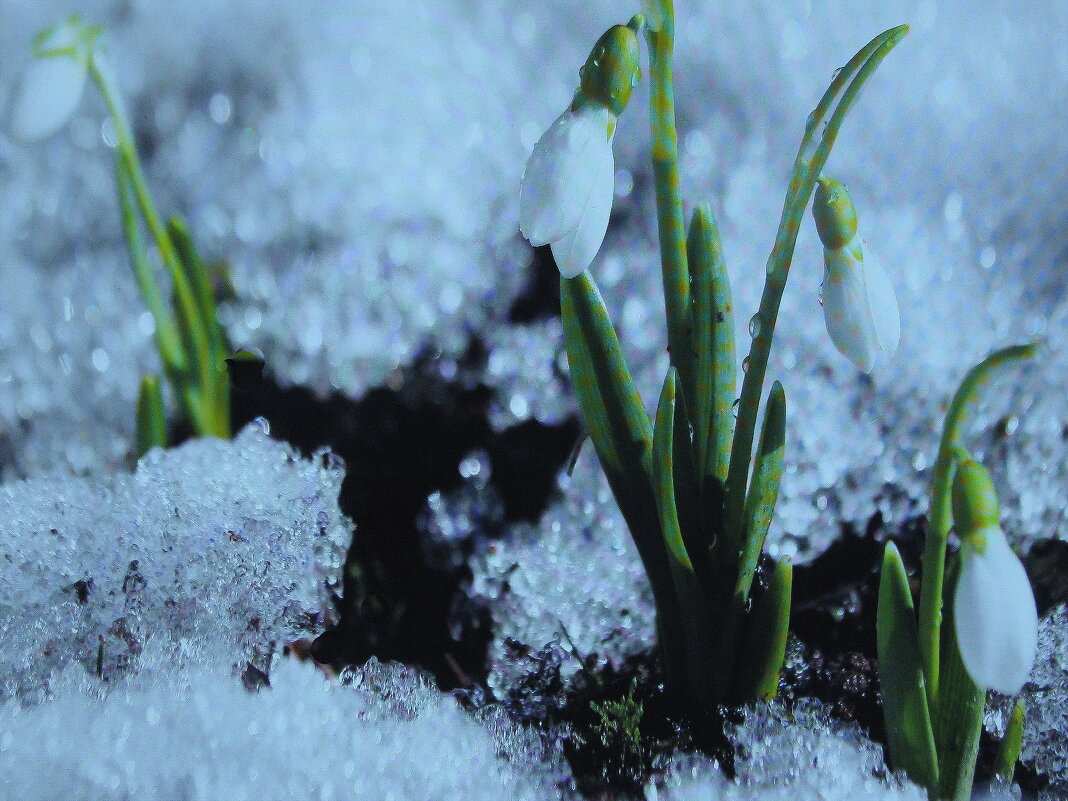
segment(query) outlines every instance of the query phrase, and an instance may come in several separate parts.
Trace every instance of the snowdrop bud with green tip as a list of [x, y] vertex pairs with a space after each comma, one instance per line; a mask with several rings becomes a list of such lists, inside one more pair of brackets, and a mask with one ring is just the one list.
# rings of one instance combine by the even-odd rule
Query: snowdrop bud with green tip
[[618, 25], [608, 30], [598, 41], [580, 72], [581, 84], [570, 107], [557, 119], [536, 144], [524, 170], [520, 202], [520, 231], [535, 246], [550, 244], [557, 264], [564, 278], [574, 278], [589, 266], [600, 247], [607, 229], [614, 189], [614, 163], [612, 143], [617, 117], [624, 109], [639, 75], [639, 51], [637, 37], [629, 27]]
[[80, 102], [87, 76], [95, 42], [102, 32], [102, 27], [85, 25], [76, 14], [66, 21], [43, 32], [35, 39], [33, 51], [34, 60], [23, 74], [10, 106], [9, 131], [16, 140], [28, 142], [46, 138], [60, 129], [73, 114]]
[[820, 238], [824, 246], [825, 270], [822, 292], [822, 300], [827, 330], [835, 346], [863, 372], [870, 373], [878, 363], [890, 357], [896, 349], [900, 336], [900, 316], [895, 292], [879, 260], [858, 233], [856, 211], [843, 184], [836, 180], [820, 177], [816, 187], [813, 202], [813, 215]]
[[966, 458], [957, 468], [952, 490], [954, 524], [961, 541], [961, 566], [954, 597], [955, 634], [964, 666], [977, 686], [1010, 695], [1017, 694], [1027, 680], [1036, 655], [1038, 622], [1035, 600], [1029, 580], [1022, 564], [1010, 547], [1000, 526], [998, 501], [989, 474], [975, 461]]

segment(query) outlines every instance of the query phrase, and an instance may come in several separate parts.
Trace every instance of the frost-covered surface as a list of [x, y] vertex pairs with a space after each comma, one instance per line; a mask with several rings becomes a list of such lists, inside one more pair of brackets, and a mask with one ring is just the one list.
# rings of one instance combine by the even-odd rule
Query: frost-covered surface
[[[552, 642], [554, 652], [562, 659], [561, 674], [567, 681], [582, 667], [575, 654], [595, 665], [611, 664], [617, 667], [627, 658], [650, 649], [655, 625], [651, 590], [627, 527], [611, 499], [611, 494], [591, 448], [585, 448], [571, 479], [562, 478], [563, 498], [544, 515], [536, 526], [520, 524], [511, 528], [502, 541], [482, 545], [470, 561], [473, 580], [467, 593], [474, 603], [488, 607], [493, 624], [488, 685], [500, 698], [524, 678], [532, 666], [516, 655], [528, 649], [537, 652]], [[477, 497], [477, 483], [470, 482], [458, 492], [461, 498]]]
[[[524, 278], [528, 252], [515, 233], [518, 179], [529, 147], [570, 98], [578, 67], [599, 30], [626, 15], [610, 1], [525, 3], [473, 0], [349, 5], [274, 3], [270, 13], [249, 15], [241, 2], [211, 3], [190, 15], [181, 5], [97, 0], [83, 4], [87, 16], [106, 22], [160, 206], [187, 213], [207, 255], [232, 259], [239, 300], [223, 316], [236, 344], [261, 347], [282, 380], [356, 393], [378, 382], [429, 336], [458, 348], [469, 326], [496, 346], [486, 378], [502, 391], [497, 425], [530, 415], [552, 420], [573, 407], [559, 376], [560, 332], [554, 323], [501, 333], [500, 318]], [[1045, 335], [1054, 347], [1048, 366], [1020, 385], [1012, 406], [1019, 423], [991, 463], [1004, 488], [1010, 532], [1022, 542], [1064, 533], [1057, 488], [1067, 479], [1063, 429], [1065, 204], [1068, 160], [1059, 112], [1068, 101], [1068, 20], [1055, 2], [985, 6], [980, 14], [954, 4], [894, 0], [857, 14], [815, 3], [720, 4], [679, 0], [678, 97], [683, 195], [711, 201], [719, 219], [735, 291], [739, 342], [745, 342], [792, 157], [807, 114], [835, 68], [879, 30], [907, 21], [913, 31], [884, 63], [844, 127], [828, 169], [850, 185], [868, 242], [881, 253], [901, 300], [904, 333], [898, 357], [870, 381], [860, 377], [827, 341], [816, 300], [822, 259], [810, 222], [802, 229], [770, 371], [785, 382], [791, 421], [787, 469], [771, 544], [802, 559], [821, 551], [841, 520], [865, 521], [877, 507], [892, 523], [920, 511], [944, 403], [964, 370], [996, 346]], [[101, 105], [92, 92], [72, 125], [47, 143], [25, 148], [0, 137], [0, 183], [8, 208], [0, 224], [0, 273], [11, 301], [0, 307], [0, 458], [6, 478], [56, 466], [77, 472], [119, 462], [128, 446], [136, 377], [157, 364], [121, 248]], [[643, 91], [616, 133], [618, 214], [595, 270], [649, 404], [654, 403], [664, 361]], [[69, 10], [65, 2], [2, 2], [0, 102], [5, 102], [29, 37]], [[1005, 405], [977, 423], [979, 442], [988, 441]]]
[[1022, 694], [1027, 707], [1021, 759], [1036, 770], [1048, 776], [1051, 783], [1044, 798], [1063, 798], [1068, 791], [1068, 607], [1061, 605], [1042, 621], [1039, 633], [1038, 657], [1029, 681]]
[[286, 659], [276, 662], [269, 687], [251, 694], [226, 672], [200, 667], [179, 672], [166, 669], [144, 681], [102, 692], [78, 678], [68, 683], [48, 703], [25, 709], [12, 702], [0, 706], [0, 789], [27, 801], [63, 798], [72, 801], [172, 801], [179, 798], [189, 801], [287, 801], [296, 797], [333, 801], [444, 799], [542, 801], [572, 797], [570, 776], [559, 754], [530, 733], [496, 718], [478, 721], [409, 668], [371, 661], [363, 668], [342, 674], [340, 685], [315, 668]]
[[290, 640], [317, 635], [331, 612], [329, 591], [336, 587], [352, 526], [336, 505], [344, 470], [326, 454], [309, 462], [251, 425], [230, 442], [204, 438], [167, 451], [153, 450], [140, 462], [136, 472], [105, 479], [36, 478], [0, 486], [0, 696], [34, 701], [47, 692], [56, 670], [96, 673], [111, 682], [142, 671], [142, 654], [148, 647], [158, 660], [197, 661], [243, 669], [247, 661], [266, 671], [273, 653]]
[[746, 720], [726, 733], [735, 747], [736, 783], [727, 780], [716, 765], [694, 758], [680, 758], [657, 787], [650, 787], [646, 797], [667, 801], [704, 801], [711, 798], [738, 801], [807, 798], [818, 798], [827, 801], [852, 801], [859, 798], [892, 801], [921, 801], [927, 796], [922, 789], [901, 778], [887, 776], [880, 747], [868, 740], [856, 725], [837, 722], [815, 701], [788, 712], [778, 705], [759, 706], [746, 710]]

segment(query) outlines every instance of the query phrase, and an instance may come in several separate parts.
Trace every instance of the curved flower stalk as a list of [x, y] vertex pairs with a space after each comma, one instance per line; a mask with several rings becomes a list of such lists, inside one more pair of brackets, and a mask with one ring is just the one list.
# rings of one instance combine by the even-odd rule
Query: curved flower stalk
[[897, 299], [892, 285], [878, 258], [858, 233], [856, 212], [846, 189], [839, 181], [821, 177], [816, 186], [813, 202], [813, 215], [820, 238], [824, 246], [825, 274], [822, 289], [822, 302], [828, 334], [839, 351], [853, 362], [861, 372], [870, 373], [878, 363], [887, 360], [896, 350], [900, 335], [900, 319]]
[[[879, 670], [890, 763], [927, 789], [931, 799], [970, 799], [987, 688], [1015, 694], [1022, 687], [1034, 659], [1038, 617], [1027, 576], [1000, 528], [998, 501], [987, 472], [965, 452], [960, 433], [964, 417], [976, 402], [978, 391], [1001, 365], [1032, 356], [1038, 348], [1033, 344], [997, 350], [967, 374], [950, 403], [933, 472], [918, 614], [914, 607], [908, 576], [894, 543], [887, 544], [880, 581], [877, 626]], [[1009, 775], [1018, 755], [1024, 708], [1016, 706], [999, 758], [1001, 775]], [[962, 541], [961, 555], [946, 564], [948, 534], [954, 525]]]
[[[216, 314], [216, 303], [210, 277], [181, 218], [173, 215], [165, 224], [156, 209], [146, 183], [110, 64], [98, 44], [103, 26], [87, 25], [77, 15], [39, 35], [34, 44], [33, 59], [23, 76], [10, 110], [10, 130], [15, 137], [29, 142], [56, 133], [77, 109], [87, 77], [91, 77], [103, 96], [116, 131], [116, 178], [121, 219], [139, 290], [155, 321], [156, 342], [164, 368], [183, 414], [196, 434], [229, 437], [229, 389], [224, 360], [228, 347]], [[162, 400], [157, 381], [143, 381], [138, 406], [138, 456], [151, 446], [164, 445]], [[168, 308], [142, 238], [142, 225], [148, 229], [172, 284], [173, 302]]]
[[954, 625], [960, 655], [968, 674], [980, 689], [992, 689], [1007, 695], [1019, 694], [1033, 666], [1037, 648], [1038, 620], [1036, 605], [1030, 582], [1020, 560], [1009, 546], [1000, 524], [999, 505], [989, 473], [975, 461], [966, 459], [957, 466], [952, 493], [955, 527], [961, 542], [961, 563], [954, 596]]
[[572, 103], [557, 119], [536, 144], [524, 170], [520, 202], [520, 231], [535, 246], [550, 244], [557, 264], [564, 278], [572, 278], [588, 268], [600, 248], [607, 230], [614, 191], [614, 161], [612, 143], [618, 115], [624, 110], [639, 74], [637, 37], [630, 27], [618, 25], [609, 29], [597, 42], [580, 74], [581, 82]]
[[[587, 429], [650, 580], [657, 610], [657, 640], [668, 689], [682, 704], [706, 711], [720, 703], [738, 703], [775, 696], [786, 646], [793, 568], [763, 553], [784, 466], [786, 398], [782, 383], [774, 382], [768, 394], [757, 439], [757, 426], [772, 339], [800, 222], [843, 120], [862, 85], [907, 31], [903, 25], [875, 37], [836, 74], [806, 125], [767, 269], [760, 307], [749, 323], [753, 340], [742, 368], [744, 375], [739, 399], [732, 299], [719, 233], [709, 205], [698, 205], [687, 228], [680, 189], [672, 67], [675, 21], [672, 0], [643, 0], [644, 14], [608, 31], [591, 53], [572, 106], [542, 138], [526, 167], [521, 202], [522, 232], [534, 242], [551, 242], [561, 270], [561, 314], [572, 381]], [[612, 127], [638, 71], [634, 32], [644, 32], [648, 50], [653, 169], [670, 364], [653, 420], [636, 389], [612, 323], [587, 264], [602, 241], [610, 198], [608, 171]], [[755, 581], [763, 555], [766, 582]]]

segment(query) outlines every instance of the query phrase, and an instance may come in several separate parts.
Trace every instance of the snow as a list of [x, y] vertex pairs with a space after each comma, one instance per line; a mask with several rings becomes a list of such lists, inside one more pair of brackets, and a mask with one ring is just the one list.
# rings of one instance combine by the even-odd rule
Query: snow
[[834, 721], [822, 706], [815, 701], [799, 704], [790, 712], [778, 704], [756, 706], [746, 709], [744, 722], [727, 732], [735, 748], [736, 783], [727, 780], [716, 764], [700, 759], [682, 757], [673, 765], [662, 782], [647, 789], [646, 798], [661, 801], [695, 801], [711, 798], [742, 801], [805, 798], [818, 798], [827, 801], [848, 801], [858, 798], [892, 801], [921, 800], [927, 797], [925, 791], [901, 777], [886, 775], [881, 749], [865, 737], [856, 724], [844, 724]]
[[426, 678], [403, 666], [372, 661], [333, 680], [312, 666], [284, 658], [272, 670], [270, 687], [251, 693], [226, 672], [201, 666], [181, 671], [163, 668], [148, 680], [106, 691], [67, 685], [45, 704], [25, 709], [12, 701], [0, 707], [0, 794], [14, 793], [27, 801], [64, 798], [74, 801], [172, 801], [179, 798], [189, 801], [281, 801], [298, 797], [327, 801], [446, 798], [545, 801], [574, 797], [559, 755], [532, 734], [496, 720], [477, 721], [450, 696], [436, 691]]
[[143, 671], [146, 651], [158, 661], [202, 661], [243, 670], [249, 664], [266, 673], [273, 655], [290, 641], [316, 636], [331, 616], [330, 591], [336, 589], [352, 526], [336, 505], [343, 474], [342, 466], [326, 451], [309, 462], [251, 425], [230, 442], [204, 438], [168, 451], [152, 450], [140, 461], [136, 473], [89, 479], [40, 477], [0, 486], [0, 669], [0, 698], [14, 697], [25, 703], [45, 698], [57, 671], [78, 669], [112, 683]]
[[1038, 655], [1031, 677], [1022, 694], [1026, 707], [1023, 745], [1020, 760], [1049, 777], [1050, 784], [1043, 797], [1058, 798], [1068, 791], [1068, 607], [1062, 604], [1047, 616], [1040, 625]]

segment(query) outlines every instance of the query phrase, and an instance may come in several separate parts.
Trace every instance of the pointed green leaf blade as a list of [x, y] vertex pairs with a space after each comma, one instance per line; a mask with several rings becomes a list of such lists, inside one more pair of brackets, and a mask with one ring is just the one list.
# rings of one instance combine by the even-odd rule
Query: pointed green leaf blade
[[773, 515], [784, 464], [786, 404], [784, 389], [780, 382], [774, 381], [766, 404], [764, 422], [758, 446], [753, 475], [745, 508], [742, 549], [740, 557], [734, 595], [735, 599], [743, 603], [748, 596], [757, 565]]
[[889, 542], [884, 552], [877, 609], [877, 642], [879, 676], [883, 700], [883, 711], [888, 740], [889, 758], [892, 767], [905, 770], [911, 779], [933, 793], [938, 791], [938, 762], [919, 649], [914, 608], [907, 575], [896, 546]]
[[736, 397], [736, 362], [733, 313], [730, 285], [717, 226], [709, 205], [703, 204], [694, 210], [687, 238], [688, 261], [691, 266], [694, 318], [694, 341], [696, 372], [696, 407], [693, 411], [694, 436], [696, 444], [698, 469], [721, 487], [727, 476], [734, 425], [732, 407]]
[[654, 429], [653, 462], [654, 484], [662, 534], [667, 551], [672, 578], [678, 600], [686, 646], [686, 691], [690, 699], [706, 704], [712, 687], [713, 653], [713, 630], [707, 615], [707, 603], [683, 539], [676, 502], [674, 453], [678, 373], [672, 366], [666, 377], [658, 405]]
[[781, 671], [788, 640], [792, 590], [792, 564], [785, 560], [774, 564], [767, 590], [756, 598], [748, 622], [748, 632], [735, 671], [731, 703], [742, 704], [757, 700], [770, 700], [777, 696]]
[[995, 774], [1007, 784], [1012, 782], [1016, 765], [1019, 760], [1022, 747], [1023, 733], [1026, 711], [1026, 706], [1022, 698], [1018, 698], [1013, 707], [1004, 737], [999, 747], [995, 762]]
[[146, 374], [142, 379], [138, 396], [136, 419], [136, 455], [138, 459], [154, 447], [166, 447], [166, 429], [161, 388], [158, 377]]

